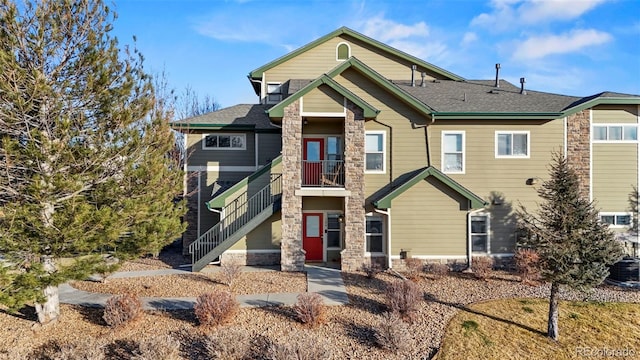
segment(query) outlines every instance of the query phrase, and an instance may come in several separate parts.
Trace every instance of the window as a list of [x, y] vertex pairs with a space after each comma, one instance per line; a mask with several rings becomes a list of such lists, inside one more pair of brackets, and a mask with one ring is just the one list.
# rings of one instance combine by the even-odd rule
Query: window
[[515, 131], [509, 132], [503, 132], [501, 131], [496, 133], [495, 154], [496, 158], [505, 157], [510, 157], [529, 158], [529, 132], [519, 132]]
[[594, 125], [592, 133], [593, 133], [592, 137], [594, 141], [609, 141], [613, 142], [620, 141], [638, 141], [638, 129], [637, 125]]
[[341, 160], [342, 156], [341, 149], [341, 138], [339, 137], [334, 136], [331, 136], [327, 137], [327, 144], [326, 149], [327, 155], [326, 160]]
[[280, 83], [268, 83], [267, 86], [267, 103], [276, 103], [281, 101], [282, 99], [282, 88]]
[[612, 227], [626, 227], [631, 225], [632, 218], [630, 213], [620, 212], [622, 213], [600, 213], [600, 221], [603, 223], [608, 224]]
[[327, 214], [327, 248], [341, 248], [341, 227], [340, 220], [341, 214]]
[[382, 217], [374, 215], [366, 215], [366, 251], [370, 253], [383, 253], [384, 246], [383, 237], [384, 239], [383, 230], [383, 222]]
[[226, 134], [203, 134], [203, 149], [208, 150], [246, 150], [246, 134]]
[[347, 60], [350, 56], [350, 48], [348, 44], [346, 43], [339, 43], [336, 48], [336, 60], [339, 61]]
[[442, 170], [446, 173], [464, 173], [465, 169], [464, 158], [464, 152], [465, 132], [442, 132]]
[[385, 133], [378, 131], [367, 131], [365, 139], [365, 173], [385, 173]]
[[471, 215], [470, 218], [469, 231], [469, 235], [471, 239], [472, 247], [472, 252], [478, 252], [487, 253], [489, 248], [489, 214], [482, 214], [480, 215]]

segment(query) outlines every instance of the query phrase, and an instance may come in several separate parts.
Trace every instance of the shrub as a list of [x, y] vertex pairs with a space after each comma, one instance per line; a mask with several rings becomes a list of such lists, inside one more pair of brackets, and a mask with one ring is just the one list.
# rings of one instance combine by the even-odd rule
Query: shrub
[[200, 324], [204, 326], [215, 326], [223, 324], [230, 320], [235, 315], [239, 308], [239, 304], [235, 298], [230, 292], [223, 291], [219, 291], [200, 295], [196, 300], [194, 307], [194, 312]]
[[381, 320], [375, 328], [375, 339], [377, 344], [383, 349], [395, 352], [402, 352], [408, 349], [410, 339], [410, 335], [408, 327], [402, 320], [398, 314], [393, 312], [385, 312], [382, 316]]
[[316, 293], [302, 293], [297, 297], [297, 301], [294, 306], [294, 310], [299, 320], [303, 323], [314, 327], [320, 324], [324, 321], [325, 306], [322, 297]]
[[131, 358], [134, 360], [177, 360], [181, 359], [180, 354], [180, 341], [169, 335], [162, 336], [155, 336], [147, 337], [139, 343], [138, 353]]
[[529, 249], [518, 249], [514, 257], [517, 272], [519, 273], [523, 282], [528, 283], [538, 280], [540, 276], [539, 264], [540, 260], [539, 254], [535, 250]]
[[205, 347], [211, 359], [240, 360], [247, 358], [252, 355], [251, 352], [251, 347], [252, 337], [246, 330], [237, 328], [225, 328], [207, 336], [205, 340]]
[[104, 309], [103, 318], [109, 327], [118, 327], [137, 319], [142, 313], [142, 303], [137, 295], [130, 293], [120, 295], [116, 295], [110, 298], [107, 302]]
[[286, 339], [282, 342], [272, 344], [269, 349], [268, 358], [274, 360], [315, 360], [320, 359], [324, 360], [329, 359], [333, 359], [332, 346], [323, 338], [319, 338], [316, 334], [298, 333], [292, 338]]
[[417, 312], [417, 308], [423, 297], [423, 293], [414, 282], [407, 280], [402, 280], [400, 281], [396, 281], [388, 285], [385, 293], [388, 309], [392, 312], [396, 312], [404, 319], [412, 322]]
[[226, 261], [221, 263], [220, 268], [220, 275], [221, 281], [229, 287], [233, 286], [233, 284], [239, 277], [242, 272], [242, 266], [236, 261]]
[[52, 360], [102, 360], [106, 358], [104, 352], [104, 343], [103, 343], [97, 339], [89, 337], [84, 337], [80, 336], [76, 342], [65, 343], [61, 345], [54, 344], [58, 351], [46, 357]]
[[494, 263], [493, 259], [489, 257], [474, 257], [472, 260], [471, 270], [478, 279], [486, 279], [490, 276]]
[[431, 263], [426, 266], [426, 268], [427, 272], [436, 278], [441, 278], [445, 276], [449, 273], [450, 269], [449, 269], [448, 265], [439, 263]]
[[382, 267], [378, 263], [374, 262], [369, 264], [365, 263], [364, 262], [361, 268], [362, 270], [366, 274], [367, 278], [372, 279], [376, 277], [376, 275], [382, 271]]
[[412, 279], [410, 280], [415, 280], [419, 279], [420, 275], [423, 271], [424, 267], [422, 260], [414, 258], [407, 258], [405, 260], [406, 274], [407, 278]]

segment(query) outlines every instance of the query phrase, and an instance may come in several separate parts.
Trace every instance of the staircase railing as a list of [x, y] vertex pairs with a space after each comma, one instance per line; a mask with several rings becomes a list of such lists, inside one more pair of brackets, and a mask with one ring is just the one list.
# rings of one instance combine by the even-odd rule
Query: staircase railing
[[272, 174], [270, 183], [253, 195], [248, 198], [246, 192], [241, 195], [223, 208], [221, 220], [214, 226], [203, 234], [195, 241], [189, 245], [189, 251], [192, 255], [192, 264], [203, 258], [226, 240], [245, 226], [253, 219], [257, 216], [280, 200], [282, 193], [282, 187], [281, 174]]

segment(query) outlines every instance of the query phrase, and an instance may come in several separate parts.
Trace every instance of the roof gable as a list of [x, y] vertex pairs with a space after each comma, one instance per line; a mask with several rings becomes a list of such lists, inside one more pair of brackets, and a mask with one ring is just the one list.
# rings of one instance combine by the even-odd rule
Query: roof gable
[[377, 208], [391, 208], [392, 200], [399, 196], [407, 190], [428, 177], [432, 176], [462, 196], [469, 200], [471, 208], [481, 208], [488, 204], [481, 198], [432, 166], [429, 166], [413, 175], [403, 182], [400, 186], [373, 202], [373, 205]]
[[457, 80], [464, 80], [459, 76], [416, 57], [408, 54], [364, 35], [346, 27], [342, 27], [299, 48], [250, 72], [248, 76], [250, 79], [261, 80], [264, 72], [269, 70], [299, 55], [324, 43], [329, 40], [342, 35], [346, 35], [358, 40], [380, 51], [387, 53], [425, 68], [448, 79]]

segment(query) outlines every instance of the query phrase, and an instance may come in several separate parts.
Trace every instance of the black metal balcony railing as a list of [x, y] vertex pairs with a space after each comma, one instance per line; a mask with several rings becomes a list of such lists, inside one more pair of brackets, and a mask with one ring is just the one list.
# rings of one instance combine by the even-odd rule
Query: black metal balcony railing
[[344, 187], [345, 173], [343, 160], [322, 160], [318, 161], [302, 160], [302, 186], [307, 187], [336, 187], [340, 188]]

